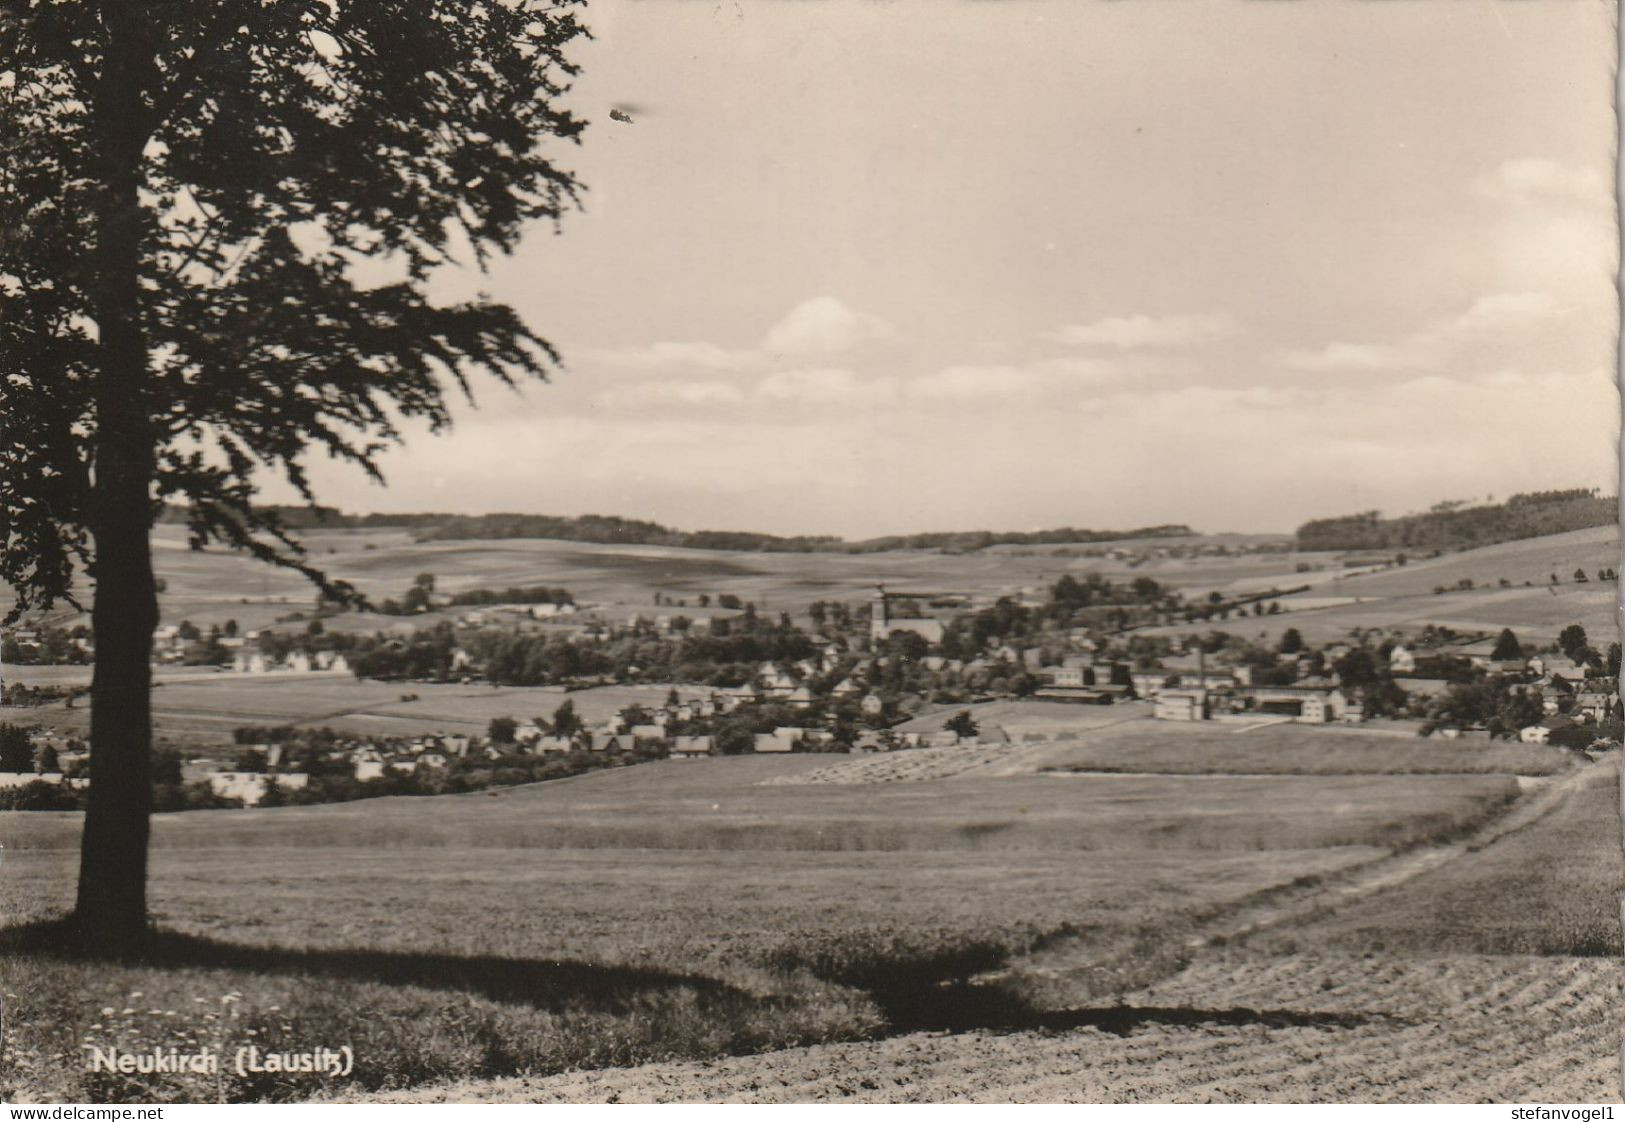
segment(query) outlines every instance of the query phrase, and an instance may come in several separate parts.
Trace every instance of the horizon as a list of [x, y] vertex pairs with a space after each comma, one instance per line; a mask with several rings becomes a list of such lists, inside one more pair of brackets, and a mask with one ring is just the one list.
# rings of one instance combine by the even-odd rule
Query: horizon
[[[435, 517], [449, 519], [491, 517], [550, 518], [564, 520], [607, 519], [652, 524], [664, 530], [682, 534], [711, 533], [757, 535], [787, 539], [827, 539], [854, 545], [879, 539], [923, 536], [1033, 534], [1073, 530], [1082, 533], [1119, 535], [1103, 541], [1136, 539], [1148, 531], [1180, 526], [1196, 537], [1276, 537], [1293, 540], [1303, 524], [1288, 530], [1238, 529], [1206, 529], [1187, 521], [1129, 526], [1044, 525], [1023, 528], [995, 527], [914, 530], [876, 533], [863, 538], [795, 531], [784, 533], [763, 531], [755, 528], [706, 525], [688, 526], [674, 525], [652, 517], [615, 512], [589, 511], [567, 514], [545, 511], [491, 511], [472, 513], [438, 510], [350, 511], [320, 503], [314, 506], [287, 504], [295, 509], [328, 511], [342, 518], [387, 517]], [[1411, 518], [1437, 512], [1437, 507], [1455, 503], [1457, 510], [1499, 506], [1525, 491], [1503, 497], [1491, 495], [1481, 500], [1437, 500], [1427, 508], [1399, 512], [1375, 511], [1382, 521]], [[1305, 522], [1356, 516], [1366, 511], [1348, 511], [1313, 515]], [[1618, 501], [1617, 493], [1595, 494], [1598, 499]], [[1581, 488], [1555, 488], [1562, 492]]]
[[446, 436], [409, 428], [406, 446], [384, 456], [385, 490], [339, 464], [309, 463], [319, 502], [360, 512], [618, 510], [669, 525], [747, 524], [757, 532], [866, 538], [952, 525], [1294, 526], [1334, 511], [1424, 509], [1434, 498], [1588, 485], [1615, 492], [1615, 269], [1609, 8], [1588, 4], [1513, 6], [1057, 6], [1020, 0], [935, 21], [908, 0], [896, 4], [719, 8], [594, 4], [570, 108], [592, 121], [581, 146], [554, 153], [585, 182], [584, 209], [532, 233], [489, 274], [442, 271], [432, 287], [446, 301], [489, 292], [562, 350], [568, 368], [514, 395], [487, 379]]

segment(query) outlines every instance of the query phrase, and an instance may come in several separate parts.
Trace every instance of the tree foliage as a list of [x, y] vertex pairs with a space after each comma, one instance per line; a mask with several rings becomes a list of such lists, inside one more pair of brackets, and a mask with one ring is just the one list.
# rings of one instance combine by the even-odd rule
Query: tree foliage
[[[583, 125], [555, 104], [574, 71], [563, 51], [582, 31], [569, 2], [377, 0], [361, 3], [184, 0], [138, 5], [5, 0], [0, 6], [0, 231], [0, 401], [8, 426], [0, 490], [9, 518], [0, 572], [18, 592], [18, 611], [73, 596], [75, 572], [90, 564], [98, 431], [114, 421], [96, 390], [109, 333], [106, 264], [109, 206], [129, 229], [145, 377], [117, 388], [125, 416], [153, 445], [152, 518], [166, 499], [184, 501], [193, 542], [221, 541], [325, 582], [274, 513], [251, 504], [257, 471], [278, 471], [311, 499], [303, 455], [311, 447], [377, 475], [377, 455], [413, 420], [438, 430], [449, 421], [446, 391], [480, 369], [507, 381], [544, 374], [555, 354], [510, 308], [484, 300], [439, 305], [424, 284], [436, 267], [513, 248], [527, 221], [554, 220], [577, 198], [577, 180], [551, 163], [544, 140], [576, 137]], [[354, 265], [367, 258], [383, 262], [387, 280], [361, 279]], [[126, 180], [135, 186], [127, 199], [110, 198]]]

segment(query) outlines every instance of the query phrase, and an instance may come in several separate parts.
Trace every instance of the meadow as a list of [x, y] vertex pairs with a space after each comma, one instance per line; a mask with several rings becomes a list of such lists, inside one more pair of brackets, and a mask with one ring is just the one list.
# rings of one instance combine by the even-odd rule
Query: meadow
[[1027, 1017], [1024, 990], [971, 984], [1059, 941], [1124, 969], [1097, 971], [1087, 992], [1098, 997], [1139, 984], [1150, 944], [1173, 946], [1203, 919], [1379, 861], [1387, 850], [1463, 835], [1513, 802], [1518, 786], [1509, 776], [1060, 779], [1035, 774], [862, 788], [765, 784], [828, 763], [828, 757], [746, 758], [650, 764], [487, 795], [162, 816], [154, 820], [153, 908], [164, 935], [146, 963], [85, 962], [57, 954], [50, 922], [69, 905], [79, 816], [49, 813], [0, 815], [8, 951], [0, 970], [8, 1011], [6, 1090], [13, 1099], [282, 1099], [328, 1092], [319, 1076], [116, 1081], [82, 1072], [79, 1045], [89, 1042], [345, 1042], [361, 1056], [350, 1091], [740, 1054]]
[[1585, 764], [1584, 754], [1553, 746], [1510, 741], [1482, 742], [1363, 734], [1339, 728], [1307, 728], [1285, 724], [1246, 728], [1205, 725], [1149, 724], [1144, 722], [1114, 726], [1072, 743], [1057, 745], [1034, 763], [1038, 770], [1062, 773], [1268, 774], [1297, 775], [1446, 775], [1454, 773], [1550, 776]]
[[1625, 897], [1625, 859], [1622, 855], [1619, 776], [1617, 767], [1594, 768], [1585, 786], [1561, 809], [1498, 842], [1407, 883], [1296, 929], [1261, 938], [1259, 948], [1288, 954], [1311, 947], [1321, 950], [1414, 955], [1505, 955], [1618, 957], [1623, 953], [1620, 907]]
[[[626, 705], [660, 705], [671, 687], [663, 685], [608, 686], [569, 692], [557, 687], [498, 687], [481, 683], [388, 683], [343, 675], [211, 674], [188, 670], [159, 671], [153, 697], [155, 733], [163, 740], [202, 747], [219, 747], [237, 727], [290, 725], [331, 728], [357, 734], [414, 736], [435, 733], [484, 736], [492, 717], [548, 718], [568, 699], [584, 721], [599, 724]], [[82, 704], [70, 710], [57, 705], [43, 708], [0, 707], [0, 721], [49, 725], [67, 733], [84, 736], [88, 729], [88, 708]], [[8, 679], [27, 684], [88, 684], [89, 668], [24, 667], [8, 670]]]

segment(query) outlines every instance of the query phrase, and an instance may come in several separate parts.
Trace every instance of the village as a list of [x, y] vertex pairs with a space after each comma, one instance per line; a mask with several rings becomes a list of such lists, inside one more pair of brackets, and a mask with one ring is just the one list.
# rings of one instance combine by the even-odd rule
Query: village
[[[177, 808], [338, 801], [378, 794], [432, 794], [525, 782], [654, 759], [809, 752], [866, 753], [1007, 743], [1036, 734], [975, 718], [977, 706], [1007, 699], [1028, 706], [1134, 706], [1133, 712], [1160, 721], [1363, 726], [1402, 735], [1550, 743], [1581, 750], [1606, 747], [1620, 740], [1619, 647], [1597, 652], [1576, 624], [1545, 644], [1534, 636], [1462, 634], [1430, 626], [1415, 634], [1371, 630], [1313, 648], [1291, 627], [1272, 648], [1227, 634], [1147, 635], [1135, 622], [1180, 618], [1181, 596], [1144, 578], [1128, 584], [1064, 577], [1052, 587], [980, 604], [961, 595], [897, 593], [877, 585], [865, 605], [814, 604], [806, 625], [759, 617], [754, 605], [727, 594], [678, 601], [656, 593], [657, 612], [634, 611], [617, 620], [556, 590], [545, 603], [484, 603], [434, 627], [368, 637], [326, 630], [317, 619], [291, 631], [167, 627], [159, 633], [158, 662], [176, 662], [202, 642], [223, 662], [199, 673], [269, 680], [316, 676], [422, 680], [554, 682], [569, 695], [634, 682], [670, 687], [657, 702], [627, 705], [589, 722], [568, 699], [551, 717], [494, 716], [482, 735], [453, 730], [398, 736], [244, 725], [226, 750], [188, 754], [179, 764]], [[0, 790], [18, 802], [29, 785], [82, 793], [88, 756], [80, 739], [42, 727], [0, 767]], [[1279, 614], [1281, 599], [1244, 605], [1207, 601], [1204, 612]], [[419, 579], [424, 607], [434, 606], [431, 580]], [[513, 672], [514, 651], [524, 654], [525, 670]]]

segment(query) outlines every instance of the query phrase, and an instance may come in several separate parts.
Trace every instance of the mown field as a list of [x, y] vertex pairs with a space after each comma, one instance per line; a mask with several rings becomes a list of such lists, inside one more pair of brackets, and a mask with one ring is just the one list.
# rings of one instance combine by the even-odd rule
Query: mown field
[[57, 956], [48, 923], [70, 900], [78, 823], [75, 814], [0, 815], [8, 948], [0, 973], [9, 1012], [4, 1090], [13, 1098], [290, 1098], [328, 1091], [316, 1077], [139, 1084], [88, 1078], [79, 1067], [79, 1045], [89, 1040], [348, 1042], [359, 1052], [353, 1091], [750, 1053], [1026, 1016], [1022, 994], [968, 984], [971, 976], [1004, 970], [1057, 941], [1123, 964], [1094, 976], [1088, 992], [1098, 998], [1142, 983], [1137, 963], [1157, 962], [1204, 919], [1381, 859], [1384, 851], [1461, 836], [1511, 804], [1518, 786], [1509, 775], [1211, 778], [1203, 776], [1077, 780], [1030, 774], [868, 787], [763, 785], [829, 763], [827, 756], [658, 763], [485, 795], [162, 816], [155, 823], [152, 902], [165, 936], [147, 964], [86, 963]]
[[[1019, 1021], [990, 1018], [960, 1032], [904, 1035], [792, 1048], [769, 1055], [654, 1063], [636, 1068], [452, 1081], [392, 1096], [342, 1092], [339, 1097], [432, 1102], [1047, 1102], [1306, 1103], [1616, 1102], [1620, 1097], [1619, 1041], [1625, 1029], [1625, 985], [1618, 915], [1625, 865], [1621, 851], [1617, 760], [1574, 773], [1575, 789], [1535, 820], [1485, 845], [1451, 847], [1454, 858], [1360, 897], [1343, 899], [1345, 886], [1330, 882], [1303, 915], [1208, 948], [1164, 975], [1103, 1002], [1088, 986], [1067, 983], [1099, 974], [1090, 968], [1049, 978], [1051, 1002]], [[1066, 967], [1053, 946], [1033, 956]]]
[[[195, 672], [162, 674], [153, 696], [155, 733], [162, 739], [204, 746], [229, 743], [231, 730], [245, 726], [329, 727], [350, 733], [411, 736], [432, 733], [484, 735], [492, 717], [549, 718], [567, 698], [586, 722], [598, 724], [628, 704], [660, 705], [671, 687], [663, 685], [612, 686], [569, 692], [553, 687], [496, 687], [486, 684], [388, 683], [339, 675], [250, 675], [225, 672], [200, 678]], [[0, 721], [47, 726], [83, 736], [88, 728], [89, 710], [82, 702], [71, 709], [58, 705], [36, 708], [0, 707]], [[88, 680], [88, 668], [17, 667], [15, 680], [33, 684], [75, 684]], [[679, 686], [685, 697], [694, 691]]]
[[1586, 763], [1584, 755], [1553, 746], [1502, 741], [1486, 743], [1432, 738], [1364, 735], [1352, 730], [1282, 725], [1249, 728], [1136, 722], [1100, 730], [1072, 743], [1056, 745], [1035, 760], [1036, 770], [1063, 773], [1113, 772], [1117, 773], [1354, 775], [1475, 773], [1549, 776]]

